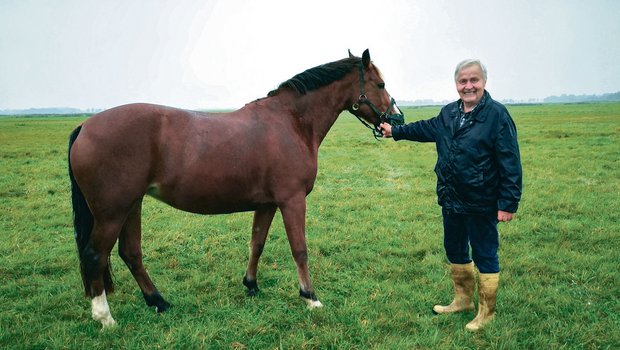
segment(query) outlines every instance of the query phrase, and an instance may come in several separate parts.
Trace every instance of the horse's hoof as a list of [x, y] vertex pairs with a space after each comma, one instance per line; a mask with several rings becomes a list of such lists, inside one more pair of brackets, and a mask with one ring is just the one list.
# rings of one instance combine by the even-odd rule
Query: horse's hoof
[[305, 299], [305, 300], [307, 304], [307, 308], [311, 310], [314, 309], [323, 307], [323, 305], [319, 300], [315, 300]]
[[97, 320], [102, 324], [102, 328], [101, 331], [110, 330], [110, 329], [114, 329], [117, 325], [115, 321], [112, 317], [108, 317], [106, 318]]
[[150, 295], [143, 294], [145, 300], [148, 307], [154, 306], [157, 313], [161, 313], [166, 311], [172, 306], [157, 292], [154, 293]]
[[250, 281], [252, 280], [248, 280], [246, 276], [244, 276], [243, 281], [243, 285], [248, 289], [246, 295], [249, 297], [254, 297], [258, 294], [259, 290], [256, 280]]
[[159, 304], [155, 306], [155, 309], [157, 313], [162, 313], [170, 309], [171, 305], [169, 303], [162, 299], [162, 303]]
[[312, 309], [319, 308], [323, 306], [323, 304], [319, 301], [314, 292], [307, 292], [300, 289], [300, 296], [306, 301], [308, 309]]

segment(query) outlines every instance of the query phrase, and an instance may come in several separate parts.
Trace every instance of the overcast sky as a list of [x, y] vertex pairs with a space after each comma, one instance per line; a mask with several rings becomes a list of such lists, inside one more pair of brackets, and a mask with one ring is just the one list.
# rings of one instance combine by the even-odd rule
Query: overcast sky
[[0, 109], [55, 107], [104, 108], [131, 102], [149, 102], [187, 108], [236, 108], [265, 95], [283, 81], [309, 68], [346, 57], [348, 48], [358, 57], [368, 47], [375, 64], [383, 71], [389, 92], [398, 100], [432, 99], [452, 100], [457, 98], [453, 80], [454, 67], [462, 58], [480, 58], [489, 70], [487, 89], [495, 99], [530, 99], [562, 94], [597, 94], [620, 91], [620, 0], [590, 0], [451, 1], [431, 0], [323, 0], [302, 1], [288, 0], [111, 0], [0, 0]]

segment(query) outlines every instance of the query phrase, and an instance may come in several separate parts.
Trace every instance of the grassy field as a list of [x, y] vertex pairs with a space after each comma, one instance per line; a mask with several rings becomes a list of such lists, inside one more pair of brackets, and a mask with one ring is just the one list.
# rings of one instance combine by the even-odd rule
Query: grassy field
[[[90, 301], [83, 297], [72, 227], [66, 152], [68, 134], [85, 117], [0, 117], [0, 348], [49, 349], [153, 349], [226, 348], [239, 349], [476, 349], [618, 349], [620, 344], [620, 104], [509, 106], [518, 128], [524, 171], [524, 197], [516, 220], [500, 226], [502, 270], [496, 322], [476, 335], [464, 331], [464, 326], [474, 315], [470, 313], [434, 317], [430, 310], [434, 302], [450, 302], [452, 290], [442, 246], [441, 216], [434, 192], [435, 145], [384, 140], [378, 143], [352, 115], [342, 115], [320, 148], [319, 173], [314, 192], [308, 198], [307, 232], [311, 276], [325, 308], [309, 311], [298, 295], [297, 279], [281, 219], [278, 213], [259, 267], [260, 296], [249, 300], [241, 283], [247, 260], [252, 213], [206, 217], [180, 212], [151, 199], [145, 199], [143, 221], [145, 263], [160, 291], [174, 306], [168, 313], [158, 315], [146, 306], [135, 282], [114, 250], [113, 262], [117, 291], [107, 299], [119, 327], [104, 332], [90, 317]], [[407, 121], [435, 116], [440, 107], [406, 108]]]

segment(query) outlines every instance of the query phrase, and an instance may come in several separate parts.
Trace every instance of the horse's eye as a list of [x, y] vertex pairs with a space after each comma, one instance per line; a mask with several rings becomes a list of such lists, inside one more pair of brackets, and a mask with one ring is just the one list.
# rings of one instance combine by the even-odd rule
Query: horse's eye
[[385, 83], [379, 83], [378, 85], [379, 89], [384, 89], [385, 87]]

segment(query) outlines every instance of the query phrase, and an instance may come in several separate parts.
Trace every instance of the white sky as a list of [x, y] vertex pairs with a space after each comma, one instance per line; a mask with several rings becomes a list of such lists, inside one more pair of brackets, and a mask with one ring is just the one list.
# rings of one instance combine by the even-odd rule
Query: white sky
[[453, 70], [458, 61], [471, 57], [480, 58], [489, 70], [487, 88], [495, 99], [530, 99], [562, 94], [597, 94], [620, 91], [620, 1], [610, 0], [495, 0], [450, 1], [434, 0], [320, 0], [306, 1], [284, 0], [161, 0], [0, 0], [0, 109], [53, 107], [106, 108], [130, 102], [149, 102], [187, 108], [236, 108], [265, 95], [283, 81], [309, 68], [346, 57], [348, 48], [358, 57], [368, 47], [374, 61], [384, 74], [389, 92], [398, 100], [432, 99], [453, 100], [457, 98], [453, 82]]

